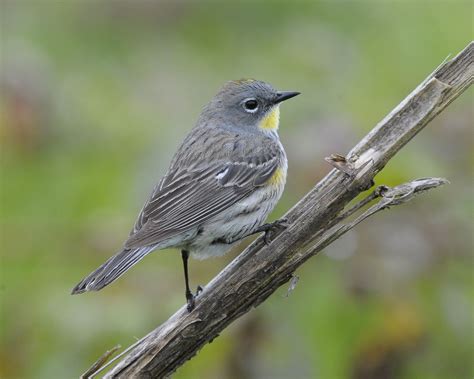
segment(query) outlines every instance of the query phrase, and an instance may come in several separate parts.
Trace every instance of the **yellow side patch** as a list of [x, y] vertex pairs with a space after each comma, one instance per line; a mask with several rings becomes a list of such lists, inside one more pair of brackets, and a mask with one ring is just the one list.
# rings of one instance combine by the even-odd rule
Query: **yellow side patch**
[[274, 173], [267, 182], [271, 185], [279, 185], [284, 184], [284, 183], [286, 179], [286, 171], [281, 168], [277, 168]]
[[262, 120], [259, 126], [261, 129], [270, 130], [277, 130], [279, 126], [279, 121], [280, 113], [279, 108], [277, 105], [273, 110], [268, 113]]

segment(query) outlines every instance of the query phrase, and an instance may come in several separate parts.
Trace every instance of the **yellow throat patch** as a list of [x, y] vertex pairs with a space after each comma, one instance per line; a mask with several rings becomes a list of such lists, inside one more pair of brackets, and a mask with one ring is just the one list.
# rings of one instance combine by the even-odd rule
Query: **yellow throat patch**
[[279, 106], [275, 106], [262, 120], [259, 125], [260, 128], [266, 130], [277, 130], [279, 126], [279, 121], [280, 113]]

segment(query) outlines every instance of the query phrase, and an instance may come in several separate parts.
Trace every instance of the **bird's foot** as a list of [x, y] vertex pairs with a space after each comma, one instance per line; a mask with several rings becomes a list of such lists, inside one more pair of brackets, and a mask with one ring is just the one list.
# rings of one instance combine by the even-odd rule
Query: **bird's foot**
[[198, 296], [202, 293], [203, 289], [200, 285], [198, 285], [196, 291], [196, 293], [194, 294], [190, 291], [186, 292], [187, 308], [188, 312], [191, 312], [195, 307], [195, 301]]
[[196, 296], [190, 292], [187, 292], [186, 295], [187, 304], [187, 308], [188, 312], [191, 312], [195, 307], [195, 298]]
[[288, 221], [286, 218], [282, 218], [270, 223], [264, 224], [257, 228], [256, 233], [260, 232], [264, 232], [264, 242], [268, 245], [271, 241], [273, 237], [274, 232], [279, 230], [286, 229], [289, 225]]

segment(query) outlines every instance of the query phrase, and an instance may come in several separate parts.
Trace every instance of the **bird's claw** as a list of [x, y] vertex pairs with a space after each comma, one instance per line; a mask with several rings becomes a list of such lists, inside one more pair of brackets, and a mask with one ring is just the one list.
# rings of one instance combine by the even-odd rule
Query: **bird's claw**
[[284, 218], [281, 218], [271, 223], [265, 224], [259, 227], [258, 230], [259, 232], [263, 232], [265, 233], [263, 238], [266, 245], [267, 245], [271, 242], [273, 235], [274, 232], [281, 229], [286, 229], [289, 225], [288, 219]]
[[188, 312], [191, 312], [195, 307], [195, 301], [197, 297], [198, 296], [202, 293], [203, 289], [200, 285], [198, 285], [195, 294], [190, 293], [192, 292], [187, 292], [186, 294], [187, 304], [187, 308]]
[[190, 292], [186, 292], [187, 308], [188, 312], [190, 312], [194, 309], [195, 305], [195, 295], [193, 294], [189, 291]]
[[203, 289], [199, 284], [197, 287], [195, 296], [198, 296], [202, 293]]

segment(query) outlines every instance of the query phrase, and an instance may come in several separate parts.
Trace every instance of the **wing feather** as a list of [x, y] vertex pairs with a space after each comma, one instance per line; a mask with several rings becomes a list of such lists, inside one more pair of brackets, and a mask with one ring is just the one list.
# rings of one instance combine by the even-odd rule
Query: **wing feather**
[[161, 241], [190, 231], [249, 195], [268, 180], [279, 166], [281, 160], [275, 155], [259, 164], [252, 163], [252, 160], [231, 162], [221, 161], [203, 168], [195, 167], [168, 175], [154, 192], [152, 196], [142, 210], [134, 230], [125, 244], [125, 248], [136, 248], [158, 243]]

